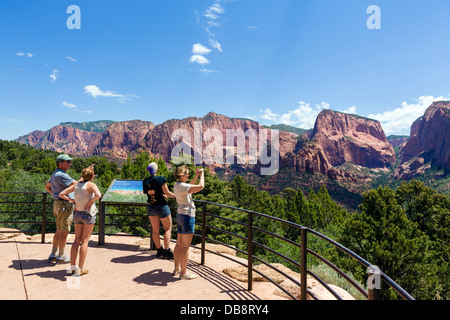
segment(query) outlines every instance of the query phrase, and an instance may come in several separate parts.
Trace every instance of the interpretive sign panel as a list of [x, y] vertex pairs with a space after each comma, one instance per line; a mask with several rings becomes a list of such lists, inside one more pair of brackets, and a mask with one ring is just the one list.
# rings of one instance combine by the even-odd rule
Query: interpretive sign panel
[[143, 180], [114, 180], [103, 197], [101, 201], [103, 202], [124, 203], [140, 203], [144, 204], [147, 203], [147, 196], [143, 192]]

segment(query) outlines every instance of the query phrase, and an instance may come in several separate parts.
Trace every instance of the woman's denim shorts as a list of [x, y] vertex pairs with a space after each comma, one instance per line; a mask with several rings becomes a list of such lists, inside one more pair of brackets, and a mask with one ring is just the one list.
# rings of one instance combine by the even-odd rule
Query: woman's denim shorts
[[88, 225], [95, 224], [96, 220], [96, 216], [90, 216], [92, 215], [88, 212], [82, 211], [74, 211], [73, 217], [74, 221], [74, 224], [83, 224]]
[[177, 233], [182, 234], [194, 234], [195, 232], [195, 217], [188, 216], [188, 215], [181, 214], [177, 214], [176, 220], [177, 224]]
[[156, 205], [152, 204], [147, 206], [147, 216], [157, 216], [161, 218], [166, 218], [172, 214], [168, 205]]

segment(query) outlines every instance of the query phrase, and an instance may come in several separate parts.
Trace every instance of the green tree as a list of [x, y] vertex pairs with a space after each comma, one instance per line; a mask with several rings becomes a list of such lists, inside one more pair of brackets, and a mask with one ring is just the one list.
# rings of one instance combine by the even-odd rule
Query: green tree
[[[418, 229], [416, 224], [408, 219], [402, 206], [398, 204], [393, 189], [380, 187], [376, 190], [372, 190], [364, 194], [363, 202], [360, 206], [361, 211], [346, 218], [337, 241], [378, 267], [407, 291], [417, 298], [426, 297], [422, 289], [431, 278], [427, 271], [429, 266], [427, 262], [426, 251], [428, 247], [428, 237]], [[350, 264], [350, 268], [360, 281], [365, 282], [367, 278], [366, 270], [361, 270], [356, 267], [356, 263], [353, 260]], [[395, 299], [399, 297], [392, 290], [382, 287], [382, 298], [387, 299]]]
[[422, 231], [427, 234], [431, 241], [428, 251], [429, 258], [433, 263], [433, 268], [429, 271], [435, 271], [436, 275], [435, 279], [440, 279], [428, 284], [433, 291], [443, 299], [449, 299], [450, 281], [450, 270], [449, 266], [450, 256], [450, 197], [440, 194], [433, 189], [416, 180], [408, 182], [404, 182], [396, 189], [396, 198], [399, 204], [401, 204], [410, 220], [417, 223], [418, 228]]
[[37, 168], [39, 168], [42, 174], [51, 175], [56, 169], [56, 164], [54, 160], [49, 158], [45, 158], [45, 159], [40, 160], [37, 166]]

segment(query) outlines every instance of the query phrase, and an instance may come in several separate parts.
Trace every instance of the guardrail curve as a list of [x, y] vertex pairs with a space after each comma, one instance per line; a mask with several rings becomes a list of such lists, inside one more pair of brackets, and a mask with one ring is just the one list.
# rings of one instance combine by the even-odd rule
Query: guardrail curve
[[[202, 221], [196, 224], [201, 230], [200, 234], [194, 234], [195, 237], [200, 239], [201, 247], [201, 264], [205, 264], [206, 257], [205, 252], [209, 252], [234, 261], [248, 268], [248, 290], [251, 291], [253, 286], [253, 272], [256, 272], [271, 282], [293, 299], [297, 300], [297, 297], [266, 275], [254, 268], [256, 261], [275, 270], [300, 287], [300, 300], [306, 300], [309, 294], [313, 299], [318, 299], [307, 287], [307, 274], [318, 280], [338, 301], [342, 299], [334, 290], [312, 271], [307, 268], [307, 255], [312, 255], [333, 269], [369, 300], [376, 300], [381, 299], [379, 287], [369, 287], [367, 291], [363, 288], [338, 267], [306, 246], [309, 234], [316, 236], [329, 243], [357, 261], [364, 267], [369, 269], [368, 278], [375, 276], [379, 277], [405, 300], [414, 300], [414, 298], [386, 274], [355, 253], [328, 237], [314, 230], [294, 223], [261, 213], [206, 201], [194, 200], [202, 208], [197, 212]], [[45, 235], [48, 226], [55, 223], [48, 221], [48, 217], [53, 215], [46, 211], [51, 208], [52, 200], [44, 192], [0, 192], [0, 195], [9, 195], [18, 194], [35, 196], [42, 196], [42, 201], [5, 201], [1, 199], [0, 204], [10, 204], [14, 205], [23, 204], [29, 204], [37, 206], [39, 210], [23, 212], [0, 211], [0, 214], [11, 214], [42, 215], [41, 221], [4, 221], [0, 224], [41, 224], [41, 232], [33, 232], [42, 234], [42, 242], [45, 242]], [[300, 261], [296, 261], [277, 252], [263, 244], [257, 242], [254, 238], [255, 231], [268, 235], [295, 246], [301, 250]], [[298, 229], [300, 233], [300, 243], [290, 240], [279, 235], [257, 227], [253, 224], [255, 217], [272, 220]], [[255, 246], [270, 252], [300, 269], [300, 279], [295, 279], [281, 270], [274, 267], [253, 254]], [[106, 206], [126, 206], [143, 207], [147, 204], [129, 203], [112, 203], [100, 201], [100, 205], [98, 225], [99, 245], [105, 245], [106, 226], [123, 226], [148, 228], [148, 225], [106, 224], [106, 217], [111, 214], [106, 214]], [[241, 250], [226, 243], [207, 237], [205, 232], [209, 229], [235, 237], [247, 242], [247, 251]], [[247, 213], [247, 224], [224, 217], [212, 214], [207, 212], [207, 206], [217, 207]], [[223, 245], [247, 256], [247, 264], [226, 255], [206, 249], [206, 241]], [[247, 231], [246, 237], [207, 224], [208, 217], [222, 220], [245, 227]], [[128, 214], [121, 216], [134, 217], [142, 217], [142, 215]]]

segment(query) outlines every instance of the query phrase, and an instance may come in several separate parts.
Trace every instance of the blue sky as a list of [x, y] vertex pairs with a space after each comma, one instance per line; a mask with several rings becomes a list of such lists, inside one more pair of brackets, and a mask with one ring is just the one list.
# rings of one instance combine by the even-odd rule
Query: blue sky
[[[263, 124], [284, 123], [307, 129], [311, 128], [318, 113], [325, 108], [362, 115], [380, 120], [387, 134], [408, 134], [411, 123], [420, 116], [434, 100], [450, 99], [450, 2], [446, 0], [415, 1], [411, 0], [189, 0], [70, 0], [0, 0], [0, 139], [11, 140], [35, 130], [47, 130], [61, 122], [74, 121], [114, 120], [119, 121], [139, 119], [159, 124], [169, 119], [193, 116], [201, 117], [212, 111], [232, 117], [252, 118]], [[77, 5], [81, 11], [80, 29], [68, 29], [67, 22], [74, 12], [66, 13], [69, 5]], [[366, 11], [373, 4], [380, 9], [380, 29], [369, 29], [366, 22], [374, 13]]]

